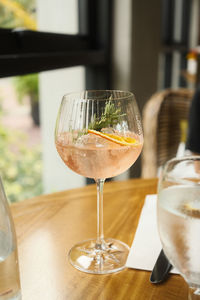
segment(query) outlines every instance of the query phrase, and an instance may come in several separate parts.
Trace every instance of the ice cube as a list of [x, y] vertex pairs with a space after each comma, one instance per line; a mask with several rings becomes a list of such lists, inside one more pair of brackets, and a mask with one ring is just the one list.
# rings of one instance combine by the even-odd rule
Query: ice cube
[[115, 134], [116, 132], [114, 128], [102, 128], [101, 131], [103, 133], [111, 134]]
[[84, 135], [83, 135], [77, 139], [76, 144], [78, 146], [101, 147], [106, 147], [108, 143], [106, 141], [104, 138], [97, 136], [94, 134], [89, 133]]

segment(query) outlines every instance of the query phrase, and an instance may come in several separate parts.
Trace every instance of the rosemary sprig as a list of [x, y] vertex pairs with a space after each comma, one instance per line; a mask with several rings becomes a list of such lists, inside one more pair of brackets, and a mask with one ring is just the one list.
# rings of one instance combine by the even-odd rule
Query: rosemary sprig
[[103, 128], [107, 128], [117, 124], [122, 118], [122, 117], [126, 115], [121, 113], [121, 108], [115, 108], [115, 105], [110, 100], [106, 102], [105, 108], [103, 113], [101, 116], [101, 118], [97, 118], [95, 114], [93, 120], [89, 125], [88, 128], [91, 129], [99, 131]]

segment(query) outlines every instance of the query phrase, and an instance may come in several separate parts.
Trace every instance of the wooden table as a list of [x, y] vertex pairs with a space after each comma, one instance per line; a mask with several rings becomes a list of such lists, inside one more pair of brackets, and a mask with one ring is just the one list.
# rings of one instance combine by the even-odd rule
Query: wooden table
[[[160, 285], [152, 285], [149, 281], [150, 272], [129, 269], [110, 275], [94, 275], [83, 273], [73, 268], [68, 261], [67, 254], [72, 245], [82, 240], [96, 236], [96, 188], [94, 185], [38, 197], [12, 205], [12, 209], [17, 233], [21, 281], [23, 300], [119, 300], [127, 300], [131, 299], [140, 300], [168, 300], [187, 299], [187, 285], [179, 275], [172, 275], [167, 282]], [[146, 194], [156, 193], [156, 179], [145, 180], [137, 179], [121, 182], [109, 182], [105, 184], [104, 193], [104, 220], [105, 236], [118, 239], [131, 246]]]

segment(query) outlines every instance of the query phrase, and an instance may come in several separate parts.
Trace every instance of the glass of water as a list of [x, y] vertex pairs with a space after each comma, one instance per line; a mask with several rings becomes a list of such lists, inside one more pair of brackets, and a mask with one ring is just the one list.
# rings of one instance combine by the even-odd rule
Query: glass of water
[[187, 283], [189, 287], [189, 292], [188, 299], [200, 299], [200, 156], [187, 156], [181, 159], [176, 158], [169, 161], [166, 164], [161, 175], [158, 186], [158, 225], [159, 233], [163, 248], [166, 255], [174, 267], [176, 267]]
[[2, 182], [0, 177], [0, 300], [21, 300], [21, 293], [19, 273], [17, 246], [15, 230], [14, 225], [4, 190]]

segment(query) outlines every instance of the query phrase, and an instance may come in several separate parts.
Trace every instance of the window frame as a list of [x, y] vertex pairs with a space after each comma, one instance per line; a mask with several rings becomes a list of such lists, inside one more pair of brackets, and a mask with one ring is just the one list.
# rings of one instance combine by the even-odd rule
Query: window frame
[[70, 67], [81, 65], [86, 66], [86, 89], [97, 88], [107, 89], [111, 88], [111, 63], [112, 41], [113, 7], [113, 0], [78, 0], [79, 28], [79, 34], [73, 35], [18, 29], [6, 29], [0, 28], [0, 38], [1, 42], [0, 51], [0, 78], [19, 75]]
[[186, 69], [187, 63], [186, 56], [188, 52], [190, 47], [189, 42], [190, 27], [191, 7], [191, 2], [187, 0], [182, 0], [182, 5], [181, 28], [181, 34], [180, 41], [174, 40], [174, 28], [175, 24], [174, 20], [175, 16], [175, 0], [162, 0], [162, 32], [161, 41], [162, 43], [161, 52], [164, 56], [164, 77], [162, 89], [170, 88], [172, 83], [173, 59], [173, 54], [175, 51], [180, 54], [180, 68], [179, 86], [184, 87], [188, 86], [186, 81], [181, 74], [181, 71]]

